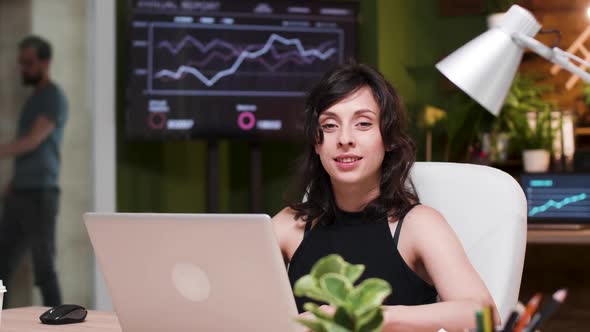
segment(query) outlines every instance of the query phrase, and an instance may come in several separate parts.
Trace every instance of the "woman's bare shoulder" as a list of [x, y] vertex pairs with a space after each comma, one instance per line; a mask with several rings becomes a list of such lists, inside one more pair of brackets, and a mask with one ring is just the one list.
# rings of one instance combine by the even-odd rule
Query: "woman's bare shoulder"
[[434, 241], [438, 241], [445, 238], [446, 234], [454, 232], [445, 218], [439, 211], [432, 207], [427, 205], [422, 204], [414, 207], [404, 216], [403, 229], [404, 235], [407, 239], [425, 241], [429, 240]]
[[275, 228], [278, 228], [283, 230], [304, 229], [305, 226], [305, 222], [299, 218], [296, 217], [297, 212], [290, 207], [286, 207], [283, 209], [272, 218], [272, 221]]
[[296, 211], [290, 207], [285, 207], [274, 216], [272, 218], [273, 223], [291, 223], [296, 221]]
[[406, 216], [403, 228], [406, 234], [412, 239], [417, 240], [415, 243], [421, 247], [428, 246], [431, 244], [442, 242], [448, 243], [450, 241], [459, 241], [453, 229], [444, 216], [436, 209], [427, 205], [420, 205], [413, 208]]
[[273, 228], [284, 258], [286, 262], [289, 262], [296, 249], [297, 249], [303, 238], [305, 227], [305, 222], [300, 219], [296, 218], [296, 211], [288, 207], [282, 210], [272, 218]]
[[440, 212], [434, 208], [427, 205], [421, 204], [416, 206], [409, 211], [405, 217], [404, 226], [413, 227], [422, 227], [442, 223], [448, 225], [446, 220]]

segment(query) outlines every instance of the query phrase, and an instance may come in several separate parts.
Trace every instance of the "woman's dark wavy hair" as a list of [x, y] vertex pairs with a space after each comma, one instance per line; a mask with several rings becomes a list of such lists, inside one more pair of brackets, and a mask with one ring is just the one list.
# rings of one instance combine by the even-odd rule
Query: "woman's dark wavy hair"
[[415, 160], [415, 144], [406, 132], [407, 122], [406, 112], [400, 97], [392, 85], [378, 71], [367, 65], [351, 63], [342, 65], [328, 71], [309, 93], [306, 100], [304, 129], [305, 149], [301, 157], [295, 185], [295, 202], [289, 205], [295, 212], [295, 217], [306, 222], [317, 221], [323, 224], [333, 223], [336, 205], [329, 175], [322, 166], [319, 156], [315, 153], [315, 144], [323, 142], [323, 133], [319, 124], [319, 115], [332, 106], [363, 87], [369, 87], [380, 109], [380, 130], [386, 152], [381, 169], [380, 194], [364, 208], [364, 213], [368, 216], [382, 216], [386, 214], [397, 220], [419, 200], [412, 186], [407, 185], [409, 172]]

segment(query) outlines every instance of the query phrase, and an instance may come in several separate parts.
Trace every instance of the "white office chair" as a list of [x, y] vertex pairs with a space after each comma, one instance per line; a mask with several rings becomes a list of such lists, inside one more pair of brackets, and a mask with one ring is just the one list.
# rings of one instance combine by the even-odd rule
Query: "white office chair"
[[519, 292], [525, 255], [527, 224], [527, 203], [521, 187], [510, 175], [497, 169], [485, 166], [469, 164], [428, 162], [416, 162], [411, 172], [411, 177], [421, 202], [438, 210], [447, 220], [458, 236], [472, 264], [478, 272], [491, 293], [503, 322], [517, 303]]

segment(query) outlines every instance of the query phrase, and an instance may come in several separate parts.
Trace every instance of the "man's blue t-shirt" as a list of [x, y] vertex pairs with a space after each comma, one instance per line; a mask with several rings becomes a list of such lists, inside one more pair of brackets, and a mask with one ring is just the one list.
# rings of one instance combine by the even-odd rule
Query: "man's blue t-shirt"
[[48, 85], [36, 91], [29, 97], [24, 105], [19, 117], [17, 137], [20, 138], [28, 134], [39, 115], [45, 116], [55, 124], [55, 128], [47, 138], [35, 149], [16, 158], [14, 168], [14, 176], [11, 184], [13, 189], [45, 189], [58, 188], [58, 181], [61, 157], [60, 152], [68, 110], [66, 97], [60, 88], [51, 81]]

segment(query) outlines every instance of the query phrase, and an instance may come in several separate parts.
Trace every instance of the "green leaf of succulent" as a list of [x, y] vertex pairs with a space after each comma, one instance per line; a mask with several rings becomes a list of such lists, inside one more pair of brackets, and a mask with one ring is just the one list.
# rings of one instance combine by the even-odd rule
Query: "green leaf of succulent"
[[312, 331], [317, 332], [328, 332], [324, 326], [320, 321], [316, 320], [301, 318], [295, 318], [295, 321], [303, 325]]
[[353, 332], [353, 331], [340, 326], [335, 324], [330, 324], [326, 326], [328, 332]]
[[352, 283], [343, 275], [338, 274], [334, 273], [328, 273], [321, 276], [319, 284], [321, 289], [328, 293], [332, 298], [331, 304], [336, 305], [343, 305], [345, 302], [350, 292], [352, 291], [353, 287]]
[[354, 317], [351, 317], [351, 314], [343, 307], [339, 307], [336, 311], [334, 315], [334, 320], [337, 324], [346, 328], [350, 330], [354, 331], [355, 325]]
[[305, 296], [309, 298], [320, 302], [329, 303], [332, 301], [332, 296], [331, 298], [330, 294], [323, 290], [318, 288], [319, 289], [311, 289], [302, 295]]
[[375, 278], [371, 278], [364, 281], [354, 289], [350, 297], [354, 310], [356, 315], [362, 315], [367, 312], [376, 308], [380, 307], [384, 299], [391, 294], [391, 286], [384, 280]]
[[365, 270], [365, 266], [361, 264], [357, 265], [353, 265], [351, 264], [347, 266], [346, 266], [344, 270], [344, 274], [348, 279], [350, 282], [354, 284], [360, 277], [364, 271]]
[[360, 325], [358, 327], [357, 331], [360, 332], [380, 332], [384, 322], [383, 313], [382, 309], [380, 308], [374, 310], [370, 316], [369, 315], [370, 319], [364, 322]]
[[322, 319], [318, 319], [323, 326], [324, 329], [328, 332], [352, 332], [354, 331], [346, 328], [347, 327], [342, 326], [331, 320]]
[[338, 324], [332, 320], [321, 318], [317, 318], [312, 320], [303, 318], [295, 318], [295, 322], [296, 321], [304, 325], [309, 328], [315, 332], [352, 332], [354, 331]]
[[309, 312], [313, 313], [317, 318], [332, 320], [333, 316], [330, 314], [322, 310], [317, 304], [309, 302], [304, 304], [304, 309]]
[[347, 263], [343, 259], [340, 255], [333, 254], [322, 258], [313, 266], [310, 275], [318, 281], [324, 274], [329, 273], [342, 273]]
[[379, 311], [383, 311], [382, 310], [381, 306], [365, 313], [364, 314], [355, 316], [356, 318], [356, 326], [359, 327], [365, 325], [374, 318], [374, 316], [378, 314]]
[[306, 296], [310, 291], [315, 290], [319, 290], [319, 286], [317, 280], [316, 280], [310, 275], [306, 275], [297, 280], [297, 281], [294, 286], [294, 294], [297, 296]]
[[299, 297], [305, 296], [314, 300], [322, 302], [329, 303], [332, 298], [328, 292], [321, 289], [318, 284], [318, 281], [314, 279], [311, 275], [305, 275], [296, 282], [294, 286], [294, 294]]

